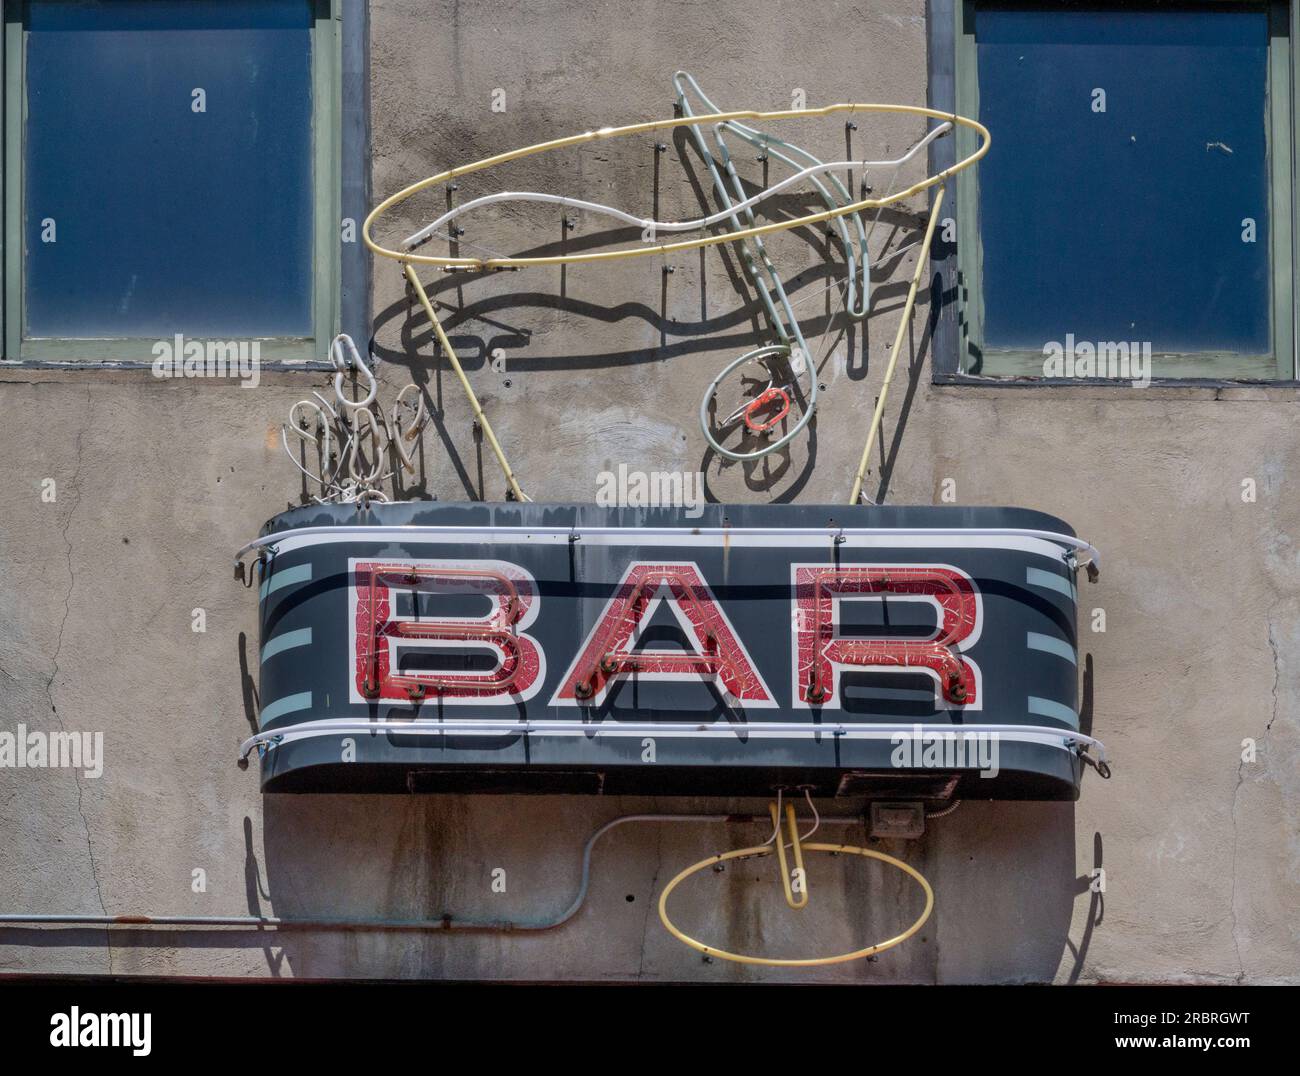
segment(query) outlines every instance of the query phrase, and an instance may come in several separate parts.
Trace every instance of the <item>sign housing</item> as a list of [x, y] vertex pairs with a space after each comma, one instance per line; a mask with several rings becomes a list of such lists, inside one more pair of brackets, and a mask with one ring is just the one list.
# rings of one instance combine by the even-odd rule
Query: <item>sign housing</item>
[[1077, 688], [1075, 548], [1083, 545], [1060, 519], [1018, 508], [707, 506], [703, 512], [565, 505], [412, 503], [295, 508], [266, 524], [261, 585], [261, 731], [256, 739], [266, 791], [516, 791], [765, 796], [778, 787], [810, 787], [814, 794], [912, 798], [1075, 798], [1081, 770]]

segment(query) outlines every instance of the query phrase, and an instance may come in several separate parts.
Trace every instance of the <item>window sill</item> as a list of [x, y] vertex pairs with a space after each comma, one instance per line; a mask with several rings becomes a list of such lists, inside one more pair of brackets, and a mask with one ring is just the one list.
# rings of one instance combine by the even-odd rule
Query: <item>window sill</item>
[[[222, 384], [239, 385], [242, 381], [237, 377], [180, 376], [162, 377], [154, 375], [152, 363], [104, 360], [80, 362], [42, 360], [38, 361], [0, 361], [0, 383], [51, 382], [69, 382], [83, 380], [82, 374], [93, 372], [104, 378], [119, 373], [124, 376], [116, 381], [149, 382], [165, 385], [174, 382], [181, 382], [218, 387]], [[260, 375], [318, 374], [335, 371], [332, 363], [316, 360], [263, 362], [258, 367]]]
[[[1101, 389], [1107, 394], [1120, 394], [1138, 397], [1155, 389], [1194, 390], [1202, 394], [1211, 393], [1222, 398], [1248, 399], [1294, 399], [1300, 397], [1300, 380], [1207, 378], [1152, 378], [1147, 386], [1135, 386], [1130, 380], [1101, 378], [1056, 378], [1013, 376], [988, 376], [937, 372], [932, 375], [931, 383], [937, 386], [958, 386], [991, 389], [1041, 389], [1057, 391], [1070, 388]], [[1242, 390], [1242, 395], [1222, 396], [1225, 390]], [[1260, 396], [1258, 390], [1278, 390], [1274, 395]]]

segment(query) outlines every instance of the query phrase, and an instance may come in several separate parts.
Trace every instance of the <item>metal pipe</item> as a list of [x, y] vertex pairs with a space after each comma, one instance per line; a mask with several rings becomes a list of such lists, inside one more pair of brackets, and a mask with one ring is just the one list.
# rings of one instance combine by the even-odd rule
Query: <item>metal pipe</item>
[[[747, 823], [764, 822], [764, 817], [756, 815], [660, 814], [622, 815], [599, 827], [587, 841], [583, 849], [580, 882], [576, 897], [564, 912], [556, 918], [540, 922], [458, 919], [448, 915], [437, 919], [405, 920], [326, 918], [295, 919], [271, 916], [118, 915], [40, 914], [0, 914], [0, 925], [91, 926], [110, 928], [139, 927], [185, 927], [214, 928], [229, 927], [286, 930], [420, 931], [531, 933], [553, 930], [567, 923], [580, 909], [588, 895], [592, 850], [601, 836], [620, 825], [636, 822], [674, 823], [701, 822]], [[860, 816], [823, 818], [822, 824], [848, 825], [863, 822]]]

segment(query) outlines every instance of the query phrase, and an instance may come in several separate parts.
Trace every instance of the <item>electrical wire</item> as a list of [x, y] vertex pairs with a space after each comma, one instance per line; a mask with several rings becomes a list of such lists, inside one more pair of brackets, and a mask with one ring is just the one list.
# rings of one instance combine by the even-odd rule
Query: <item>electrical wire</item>
[[942, 809], [934, 812], [926, 812], [925, 817], [929, 821], [946, 817], [954, 813], [961, 805], [963, 801], [960, 799], [954, 799], [949, 805]]

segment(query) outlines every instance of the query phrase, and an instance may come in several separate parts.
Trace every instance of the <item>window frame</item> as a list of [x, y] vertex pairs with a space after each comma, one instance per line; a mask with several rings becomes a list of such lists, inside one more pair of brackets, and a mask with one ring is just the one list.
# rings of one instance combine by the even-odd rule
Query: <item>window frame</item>
[[[358, 259], [343, 254], [339, 227], [344, 215], [344, 186], [368, 199], [368, 178], [359, 184], [343, 162], [344, 113], [348, 113], [346, 130], [368, 141], [368, 116], [357, 124], [355, 101], [344, 101], [344, 85], [358, 81], [343, 74], [359, 60], [354, 40], [343, 41], [343, 7], [352, 8], [350, 16], [361, 36], [360, 62], [366, 64], [366, 0], [309, 0], [312, 10], [311, 51], [313, 161], [312, 336], [259, 337], [262, 369], [327, 369], [329, 343], [344, 322], [357, 329], [355, 292], [362, 291], [368, 306], [370, 272], [366, 264], [357, 280]], [[156, 337], [67, 338], [25, 336], [24, 212], [26, 88], [25, 53], [28, 11], [33, 0], [9, 0], [3, 4], [3, 46], [0, 50], [0, 84], [3, 88], [4, 158], [3, 227], [0, 231], [0, 257], [4, 278], [0, 330], [3, 352], [0, 367], [49, 367], [61, 369], [150, 368]], [[363, 210], [356, 218], [357, 247]]]
[[[1300, 248], [1295, 210], [1297, 138], [1292, 126], [1300, 112], [1297, 98], [1300, 20], [1300, 0], [1262, 0], [1271, 15], [1267, 90], [1270, 199], [1271, 354], [1256, 355], [1240, 352], [1155, 353], [1152, 361], [1151, 384], [1162, 387], [1300, 384], [1295, 344], [1300, 300], [1294, 289], [1294, 252]], [[935, 347], [932, 377], [935, 382], [992, 385], [1091, 385], [1130, 388], [1130, 381], [1108, 378], [1051, 378], [1042, 376], [1042, 350], [982, 348], [982, 248], [978, 217], [978, 166], [956, 176], [952, 202], [957, 244], [938, 244], [932, 258], [938, 290], [933, 312]], [[928, 91], [930, 107], [978, 118], [978, 76], [972, 15], [980, 0], [927, 0], [929, 78]], [[975, 134], [959, 127], [955, 139], [939, 139], [930, 150], [932, 172], [975, 150]], [[1200, 0], [1207, 5], [1258, 6], [1261, 0]]]

